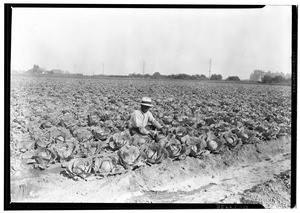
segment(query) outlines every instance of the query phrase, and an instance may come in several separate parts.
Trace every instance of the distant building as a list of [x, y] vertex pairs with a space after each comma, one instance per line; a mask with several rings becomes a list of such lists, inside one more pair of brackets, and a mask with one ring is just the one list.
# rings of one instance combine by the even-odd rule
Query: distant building
[[63, 74], [64, 72], [62, 70], [58, 69], [52, 69], [51, 71], [55, 74]]

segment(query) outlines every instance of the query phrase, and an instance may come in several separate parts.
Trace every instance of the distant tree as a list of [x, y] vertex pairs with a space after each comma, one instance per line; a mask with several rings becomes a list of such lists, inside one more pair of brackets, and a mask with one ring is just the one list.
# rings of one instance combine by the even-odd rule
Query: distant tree
[[34, 64], [32, 69], [35, 70], [41, 69], [40, 68], [38, 65]]
[[169, 75], [167, 75], [167, 78], [171, 79], [175, 79], [177, 77], [173, 74]]
[[210, 80], [222, 80], [223, 76], [222, 78], [222, 75], [219, 74], [217, 75], [218, 74], [213, 74], [212, 76], [211, 74]]
[[287, 77], [285, 81], [287, 82], [291, 82], [291, 76]]
[[178, 77], [178, 79], [189, 79], [190, 77], [190, 76], [186, 74], [181, 74], [181, 73], [177, 75]]
[[192, 74], [191, 79], [198, 79], [198, 76], [200, 75], [193, 75]]
[[264, 74], [271, 77], [273, 77], [273, 73], [270, 71], [269, 71]]
[[216, 80], [217, 76], [216, 78], [216, 74], [212, 74], [210, 77], [210, 80]]
[[291, 74], [287, 73], [285, 76], [286, 79], [291, 78]]
[[281, 83], [285, 81], [286, 80], [283, 76], [279, 75], [277, 76], [276, 76], [271, 80], [276, 83]]
[[263, 76], [265, 73], [264, 71], [260, 70], [254, 70], [250, 75], [250, 80], [253, 81], [260, 81]]
[[272, 77], [268, 75], [264, 75], [261, 80], [263, 84], [264, 83], [272, 83], [273, 78]]
[[205, 75], [201, 74], [199, 77], [199, 79], [203, 80], [201, 79], [205, 80], [203, 79], [208, 79]]
[[237, 76], [230, 76], [225, 80], [230, 81], [240, 81], [240, 78]]
[[157, 79], [161, 77], [161, 74], [159, 72], [155, 72], [153, 75], [153, 78]]
[[39, 67], [38, 65], [34, 64], [33, 67], [34, 68], [32, 68], [25, 72], [32, 74], [42, 74], [44, 70]]
[[273, 78], [277, 76], [281, 76], [285, 78], [287, 76], [282, 72], [274, 72], [268, 71], [268, 72], [264, 74], [271, 76]]
[[128, 75], [131, 77], [136, 78], [142, 78], [143, 76], [143, 75], [138, 73], [138, 74], [133, 73]]

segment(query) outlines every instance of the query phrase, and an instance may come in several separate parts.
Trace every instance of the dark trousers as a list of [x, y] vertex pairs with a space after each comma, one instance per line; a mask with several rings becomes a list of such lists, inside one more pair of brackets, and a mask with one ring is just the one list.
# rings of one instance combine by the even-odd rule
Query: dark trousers
[[[130, 127], [129, 130], [131, 135], [137, 134], [142, 135], [139, 130], [139, 128], [134, 127]], [[157, 128], [153, 125], [148, 125], [144, 128], [149, 131], [151, 130], [155, 130]]]

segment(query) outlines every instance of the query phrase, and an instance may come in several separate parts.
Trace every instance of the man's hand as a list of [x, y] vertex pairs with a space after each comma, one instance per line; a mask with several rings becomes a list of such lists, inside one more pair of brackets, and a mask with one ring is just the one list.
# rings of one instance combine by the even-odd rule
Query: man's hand
[[161, 126], [163, 127], [158, 130], [162, 133], [162, 134], [167, 135], [168, 130], [167, 126]]

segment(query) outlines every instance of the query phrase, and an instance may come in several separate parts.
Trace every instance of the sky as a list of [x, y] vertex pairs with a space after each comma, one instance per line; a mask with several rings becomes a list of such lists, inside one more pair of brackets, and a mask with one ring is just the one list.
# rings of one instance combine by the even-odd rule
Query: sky
[[256, 69], [275, 72], [291, 73], [291, 6], [267, 6], [261, 9], [137, 9], [113, 8], [13, 8], [12, 17], [12, 23], [11, 68], [15, 70], [28, 70], [36, 64], [49, 70], [54, 69], [60, 69], [74, 73], [82, 73], [88, 75], [98, 74], [123, 75], [128, 75], [129, 73], [152, 74], [156, 72], [165, 75], [184, 73], [191, 75], [200, 74], [209, 75], [210, 63], [211, 59], [211, 74], [221, 74], [225, 79], [229, 76], [238, 76], [242, 79], [249, 79], [251, 73]]

